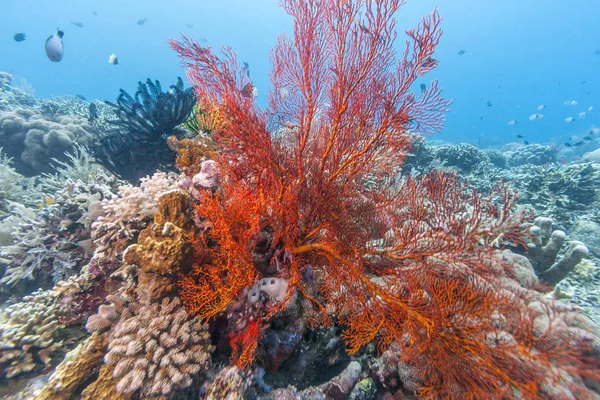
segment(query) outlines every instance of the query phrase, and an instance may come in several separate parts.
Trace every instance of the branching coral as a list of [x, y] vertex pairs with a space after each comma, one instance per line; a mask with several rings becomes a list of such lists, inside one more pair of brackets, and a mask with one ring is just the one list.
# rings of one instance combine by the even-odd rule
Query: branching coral
[[527, 255], [531, 262], [535, 271], [540, 279], [545, 283], [552, 286], [556, 284], [566, 277], [584, 257], [588, 256], [588, 249], [582, 242], [576, 241], [570, 241], [569, 247], [566, 253], [558, 262], [557, 258], [566, 238], [565, 232], [558, 230], [552, 231], [552, 218], [537, 217], [534, 222], [534, 226], [531, 228], [532, 242], [527, 244], [528, 250]]
[[[225, 47], [223, 59], [193, 40], [171, 41], [189, 67], [188, 75], [200, 103], [217, 103], [224, 117], [222, 130], [212, 136], [219, 151], [213, 158], [221, 170], [220, 191], [204, 193], [196, 210], [210, 222], [208, 231], [195, 239], [196, 273], [182, 280], [181, 296], [189, 310], [203, 319], [211, 319], [244, 299], [251, 287], [263, 277], [284, 278], [288, 288], [283, 300], [271, 302], [259, 317], [246, 321], [243, 332], [232, 337], [233, 361], [243, 368], [252, 362], [262, 332], [296, 294], [307, 322], [313, 326], [330, 324], [334, 320], [345, 328], [342, 335], [351, 354], [374, 340], [381, 351], [397, 340], [406, 346], [400, 361], [411, 367], [421, 383], [418, 394], [430, 398], [542, 398], [542, 386], [568, 371], [574, 378], [567, 384], [573, 392], [586, 390], [578, 376], [597, 376], [598, 359], [586, 357], [590, 344], [589, 336], [576, 339], [557, 359], [531, 332], [532, 314], [517, 291], [497, 290], [506, 267], [498, 262], [496, 248], [508, 241], [523, 243], [525, 237], [524, 214], [514, 211], [516, 195], [501, 183], [487, 197], [476, 192], [455, 175], [438, 172], [398, 182], [394, 174], [415, 139], [407, 130], [430, 133], [440, 129], [449, 103], [441, 97], [436, 81], [417, 98], [410, 88], [417, 78], [438, 65], [432, 54], [441, 34], [439, 16], [436, 11], [407, 33], [410, 39], [398, 61], [394, 49], [394, 14], [403, 2], [392, 0], [362, 1], [284, 0], [280, 3], [294, 19], [294, 40], [281, 36], [272, 55], [270, 108], [264, 113], [244, 90], [251, 82], [232, 50]], [[502, 329], [510, 332], [514, 340], [493, 340], [489, 337]], [[499, 314], [509, 327], [503, 328], [495, 324], [494, 314]], [[374, 179], [367, 190], [363, 181]], [[566, 344], [564, 337], [552, 344]]]
[[196, 318], [189, 317], [179, 300], [165, 298], [160, 305], [156, 303], [141, 308], [138, 314], [117, 324], [111, 334], [108, 352], [105, 357], [105, 363], [114, 366], [113, 376], [118, 382], [116, 387], [119, 392], [131, 394], [139, 391], [144, 398], [153, 399], [165, 399], [174, 391], [188, 387], [192, 382], [193, 377], [206, 370], [210, 364], [210, 352], [214, 349], [210, 344], [210, 337], [205, 326]]
[[159, 166], [168, 167], [174, 163], [175, 156], [166, 145], [165, 140], [168, 136], [175, 134], [174, 129], [188, 118], [194, 106], [194, 96], [191, 88], [183, 89], [183, 81], [179, 77], [177, 83], [171, 86], [169, 91], [163, 92], [159, 82], [148, 79], [146, 83], [139, 82], [136, 94], [132, 96], [122, 89], [116, 104], [109, 103], [113, 108], [117, 116], [116, 120], [111, 121], [116, 128], [114, 132], [106, 132], [95, 147], [95, 153], [105, 166], [117, 175], [127, 180], [134, 181], [148, 174], [152, 174]]
[[152, 220], [152, 216], [157, 210], [158, 199], [163, 193], [177, 188], [178, 177], [172, 174], [158, 172], [151, 177], [143, 178], [139, 187], [130, 185], [123, 185], [119, 187], [118, 194], [101, 202], [102, 213], [92, 225], [92, 237], [98, 248], [94, 255], [95, 260], [108, 259], [114, 260], [116, 255], [121, 252], [136, 238], [139, 231], [145, 228]]
[[42, 364], [49, 364], [53, 352], [61, 349], [62, 343], [57, 341], [57, 335], [62, 327], [57, 320], [55, 314], [56, 306], [53, 299], [48, 292], [39, 291], [29, 296], [24, 297], [22, 302], [7, 307], [0, 312], [0, 377], [12, 378], [22, 373], [30, 371]]

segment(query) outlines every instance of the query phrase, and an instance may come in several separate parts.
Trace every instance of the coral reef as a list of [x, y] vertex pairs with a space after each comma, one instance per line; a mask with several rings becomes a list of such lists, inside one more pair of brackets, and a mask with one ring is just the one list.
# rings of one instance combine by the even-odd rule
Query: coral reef
[[171, 135], [183, 136], [186, 132], [176, 132], [176, 127], [181, 124], [189, 117], [194, 105], [194, 96], [191, 88], [183, 90], [183, 81], [179, 77], [176, 84], [171, 86], [169, 91], [163, 92], [159, 81], [152, 82], [149, 78], [145, 83], [139, 82], [136, 94], [132, 96], [122, 89], [115, 105], [109, 102], [118, 118], [111, 121], [115, 129], [110, 132], [104, 132], [94, 147], [94, 153], [110, 171], [124, 179], [134, 182], [147, 175], [155, 172], [157, 168], [172, 168], [175, 161], [175, 155], [166, 144], [167, 137]]
[[534, 165], [542, 165], [557, 162], [558, 147], [554, 145], [528, 144], [515, 143], [513, 142], [503, 146], [500, 150], [505, 156], [509, 166], [518, 166], [527, 164]]
[[22, 107], [30, 107], [36, 104], [36, 100], [32, 93], [30, 93], [22, 88], [13, 85], [13, 77], [11, 74], [4, 72], [0, 72], [0, 110], [6, 110], [10, 111]]
[[58, 340], [58, 334], [63, 326], [59, 324], [55, 315], [56, 307], [54, 300], [47, 292], [39, 291], [29, 296], [24, 297], [21, 302], [6, 307], [0, 313], [0, 378], [12, 378], [23, 373], [29, 372], [42, 365], [49, 365], [52, 360], [52, 353], [62, 350], [63, 342]]

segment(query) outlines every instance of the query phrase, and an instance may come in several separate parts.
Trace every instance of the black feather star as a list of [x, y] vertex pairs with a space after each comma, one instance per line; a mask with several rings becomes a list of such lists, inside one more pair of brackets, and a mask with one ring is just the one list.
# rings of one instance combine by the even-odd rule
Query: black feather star
[[184, 89], [182, 79], [177, 77], [177, 83], [164, 92], [159, 81], [147, 79], [146, 83], [138, 82], [138, 89], [133, 97], [121, 88], [116, 103], [105, 102], [113, 108], [116, 119], [108, 121], [114, 128], [101, 137], [95, 151], [97, 158], [109, 169], [121, 178], [134, 181], [146, 175], [152, 174], [157, 168], [172, 169], [175, 159], [175, 155], [168, 147], [165, 139], [171, 135], [179, 136], [183, 134], [176, 128], [187, 119], [193, 110], [195, 99], [192, 88]]

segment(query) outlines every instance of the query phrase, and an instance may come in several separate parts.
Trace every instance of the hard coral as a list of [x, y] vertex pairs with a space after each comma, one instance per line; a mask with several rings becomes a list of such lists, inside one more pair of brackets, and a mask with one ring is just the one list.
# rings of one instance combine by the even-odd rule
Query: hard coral
[[86, 146], [92, 144], [93, 136], [98, 132], [90, 126], [87, 120], [78, 116], [66, 115], [48, 116], [27, 108], [23, 108], [13, 111], [0, 111], [0, 140], [6, 153], [15, 159], [15, 167], [19, 172], [29, 176], [44, 172], [52, 172], [50, 160], [54, 158], [65, 161], [65, 152], [70, 152], [76, 144]]
[[213, 349], [207, 329], [197, 317], [189, 317], [179, 300], [164, 298], [161, 304], [155, 303], [141, 308], [138, 314], [128, 319], [119, 321], [110, 335], [109, 350], [105, 357], [105, 363], [114, 367], [113, 377], [117, 380], [116, 391], [126, 394], [140, 393], [143, 398], [152, 399], [165, 399], [176, 391], [190, 386], [194, 377], [200, 373], [207, 370], [210, 364], [210, 354]]
[[124, 262], [138, 266], [138, 296], [142, 304], [148, 304], [160, 301], [164, 296], [176, 293], [176, 281], [178, 274], [188, 273], [191, 266], [191, 245], [187, 239], [185, 229], [190, 227], [194, 223], [185, 220], [186, 212], [189, 207], [189, 196], [181, 191], [172, 191], [164, 194], [158, 200], [159, 211], [155, 214], [154, 223], [140, 232], [137, 243], [127, 248], [123, 255]]
[[534, 222], [534, 226], [530, 229], [532, 236], [532, 242], [527, 244], [528, 248], [527, 256], [530, 260], [537, 275], [544, 283], [553, 286], [565, 278], [588, 254], [588, 249], [582, 242], [571, 240], [566, 254], [557, 262], [557, 258], [566, 238], [565, 232], [558, 230], [552, 231], [552, 218], [537, 217]]
[[63, 342], [56, 339], [62, 327], [55, 316], [56, 304], [48, 292], [39, 291], [29, 296], [24, 297], [22, 302], [8, 306], [0, 312], [0, 378], [12, 378], [20, 374], [28, 372], [41, 365], [48, 365], [51, 360], [51, 353], [62, 350]]

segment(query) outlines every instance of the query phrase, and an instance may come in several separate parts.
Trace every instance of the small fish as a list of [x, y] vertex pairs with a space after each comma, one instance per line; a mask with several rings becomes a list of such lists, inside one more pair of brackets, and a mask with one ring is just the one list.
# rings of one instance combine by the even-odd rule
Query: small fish
[[501, 84], [497, 86], [497, 90], [500, 90], [502, 88], [502, 84]]
[[515, 136], [517, 137], [516, 138], [520, 139], [524, 139], [524, 136], [519, 134]]
[[522, 142], [524, 143], [522, 144], [529, 145], [530, 143], [530, 142], [526, 140]]
[[576, 100], [568, 100], [564, 102], [564, 105], [571, 106], [577, 105], [578, 103], [578, 101]]
[[49, 37], [48, 38], [45, 43], [45, 50], [49, 59], [54, 62], [58, 62], [62, 60], [64, 53], [64, 46], [62, 38], [63, 38], [64, 34], [63, 32], [57, 29], [57, 32]]
[[590, 112], [594, 109], [593, 106], [591, 106], [588, 108], [588, 112]]
[[49, 206], [53, 204], [54, 202], [53, 198], [49, 195], [48, 194], [45, 198], [45, 203]]
[[193, 24], [186, 24], [186, 27], [190, 29], [196, 28], [195, 27], [195, 25]]
[[77, 27], [82, 28], [84, 27], [83, 23], [79, 22], [71, 22], [71, 24], [76, 26]]
[[427, 90], [427, 86], [425, 84], [421, 83], [420, 86], [421, 92], [425, 92]]
[[89, 116], [88, 121], [91, 123], [95, 121], [98, 117], [97, 105], [96, 104], [92, 102], [89, 106]]
[[581, 112], [579, 113], [578, 114], [579, 118], [583, 119], [584, 118], [587, 116], [586, 112]]
[[112, 53], [109, 57], [108, 63], [114, 65], [118, 65], [119, 62], [118, 61], [117, 55], [114, 53]]
[[145, 24], [147, 22], [147, 18], [143, 18], [145, 19], [140, 19], [137, 21], [137, 25], [141, 26]]
[[247, 62], [243, 62], [244, 67], [247, 77], [250, 77], [249, 64]]
[[93, 16], [97, 16], [98, 14], [98, 12], [94, 10], [92, 13]]
[[493, 105], [491, 101], [492, 100], [488, 100], [486, 104], [487, 104], [488, 107], [491, 107]]
[[247, 97], [245, 98], [250, 98], [252, 97], [252, 93], [253, 87], [251, 83], [249, 82], [248, 82], [241, 91], [242, 96]]
[[485, 120], [485, 118], [486, 117], [482, 116], [478, 119], [483, 120]]
[[254, 98], [258, 97], [258, 91], [257, 87], [253, 86], [252, 87], [252, 95]]
[[27, 38], [25, 33], [16, 33], [13, 37], [13, 39], [17, 42], [21, 42], [26, 40], [26, 38]]
[[438, 62], [438, 60], [434, 58], [430, 57], [423, 61], [423, 63], [422, 67], [425, 68], [434, 68], [437, 66]]
[[536, 108], [539, 110], [543, 110], [545, 107], [545, 105], [543, 104], [540, 105]]
[[466, 51], [462, 49], [456, 54], [460, 56], [466, 53]]
[[563, 144], [565, 145], [563, 146], [565, 146], [569, 148], [573, 147], [572, 146], [571, 143], [567, 142]]
[[513, 126], [517, 124], [517, 121], [515, 120], [510, 120], [509, 122], [508, 120], [508, 125], [511, 126]]
[[578, 142], [574, 144], [572, 145], [574, 146], [578, 146], [576, 147], [581, 146], [584, 144], [585, 144], [585, 142], [583, 140]]
[[543, 114], [533, 114], [529, 116], [529, 120], [532, 121], [543, 118]]
[[600, 49], [596, 49], [594, 53], [597, 55], [600, 55]]
[[282, 87], [281, 89], [280, 87], [280, 92], [281, 96], [285, 98], [286, 97], [289, 95], [289, 89], [288, 91], [287, 87]]
[[571, 123], [572, 122], [575, 120], [574, 117], [567, 117], [566, 119], [565, 117], [565, 122]]
[[591, 137], [587, 136], [582, 139], [585, 141], [589, 141], [593, 140]]

